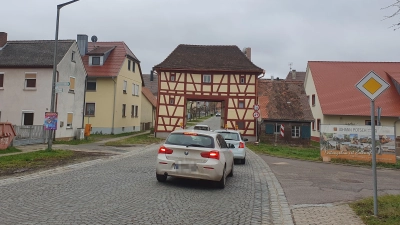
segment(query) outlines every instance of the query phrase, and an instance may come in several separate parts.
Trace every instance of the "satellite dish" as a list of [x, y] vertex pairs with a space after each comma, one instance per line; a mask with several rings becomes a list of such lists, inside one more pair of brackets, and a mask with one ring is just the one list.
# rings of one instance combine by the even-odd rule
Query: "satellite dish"
[[93, 42], [97, 42], [98, 39], [97, 36], [93, 35], [91, 38], [92, 43]]

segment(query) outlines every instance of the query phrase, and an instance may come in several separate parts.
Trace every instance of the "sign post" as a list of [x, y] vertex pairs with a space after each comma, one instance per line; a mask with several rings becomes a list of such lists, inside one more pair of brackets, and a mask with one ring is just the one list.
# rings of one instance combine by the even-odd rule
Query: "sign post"
[[377, 75], [374, 71], [370, 71], [356, 84], [356, 88], [357, 88], [370, 99], [371, 103], [371, 146], [372, 161], [373, 181], [373, 189], [374, 211], [374, 216], [378, 216], [377, 193], [377, 184], [376, 161], [376, 152], [375, 129], [375, 99], [382, 93], [391, 86], [383, 79]]
[[256, 104], [256, 105], [253, 106], [254, 112], [253, 111], [253, 116], [255, 119], [255, 124], [256, 132], [255, 130], [256, 136], [256, 142], [258, 142], [258, 119], [260, 116], [260, 111], [259, 113], [260, 106]]

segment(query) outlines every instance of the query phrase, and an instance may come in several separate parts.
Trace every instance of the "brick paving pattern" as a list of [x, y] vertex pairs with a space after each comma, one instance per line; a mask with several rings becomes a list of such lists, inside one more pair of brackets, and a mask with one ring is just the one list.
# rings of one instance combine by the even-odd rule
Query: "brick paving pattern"
[[296, 225], [365, 225], [361, 220], [353, 211], [347, 204], [333, 205], [328, 204], [324, 205], [318, 206], [320, 205], [308, 206], [300, 207], [292, 209], [292, 210]]
[[248, 153], [246, 165], [234, 165], [234, 177], [227, 179], [227, 187], [222, 190], [216, 188], [209, 182], [192, 180], [168, 178], [167, 183], [157, 183], [155, 176], [155, 159], [159, 145], [153, 145], [145, 148], [138, 148], [123, 154], [114, 156], [107, 159], [101, 159], [54, 169], [24, 176], [0, 180], [0, 224], [155, 224], [288, 224], [293, 224], [283, 191], [274, 175], [264, 161], [250, 150]]

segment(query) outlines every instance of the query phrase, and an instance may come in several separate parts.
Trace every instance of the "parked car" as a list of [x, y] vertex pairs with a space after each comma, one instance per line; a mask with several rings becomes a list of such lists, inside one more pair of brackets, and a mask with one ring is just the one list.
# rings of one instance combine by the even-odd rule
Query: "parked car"
[[218, 111], [215, 115], [216, 117], [220, 117], [221, 115]]
[[221, 134], [208, 131], [196, 130], [176, 130], [169, 135], [163, 145], [159, 148], [156, 165], [156, 177], [159, 182], [165, 182], [168, 176], [196, 179], [209, 180], [215, 182], [219, 188], [224, 188], [226, 184], [226, 176], [233, 176], [233, 171], [234, 163], [233, 154]]
[[210, 131], [210, 127], [207, 125], [195, 125], [193, 129], [196, 130], [201, 130]]
[[214, 132], [220, 133], [228, 144], [233, 144], [234, 148], [231, 148], [232, 151], [234, 155], [234, 159], [238, 160], [242, 163], [240, 164], [245, 164], [246, 158], [246, 149], [245, 151], [246, 146], [245, 142], [249, 140], [247, 138], [243, 138], [239, 131], [235, 130], [215, 130]]

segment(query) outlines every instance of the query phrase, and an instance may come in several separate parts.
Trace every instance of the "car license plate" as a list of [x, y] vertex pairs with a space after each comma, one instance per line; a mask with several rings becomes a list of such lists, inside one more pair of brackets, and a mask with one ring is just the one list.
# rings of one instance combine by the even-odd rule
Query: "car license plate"
[[197, 171], [197, 165], [195, 164], [175, 164], [174, 167], [174, 169], [179, 170], [186, 170]]

